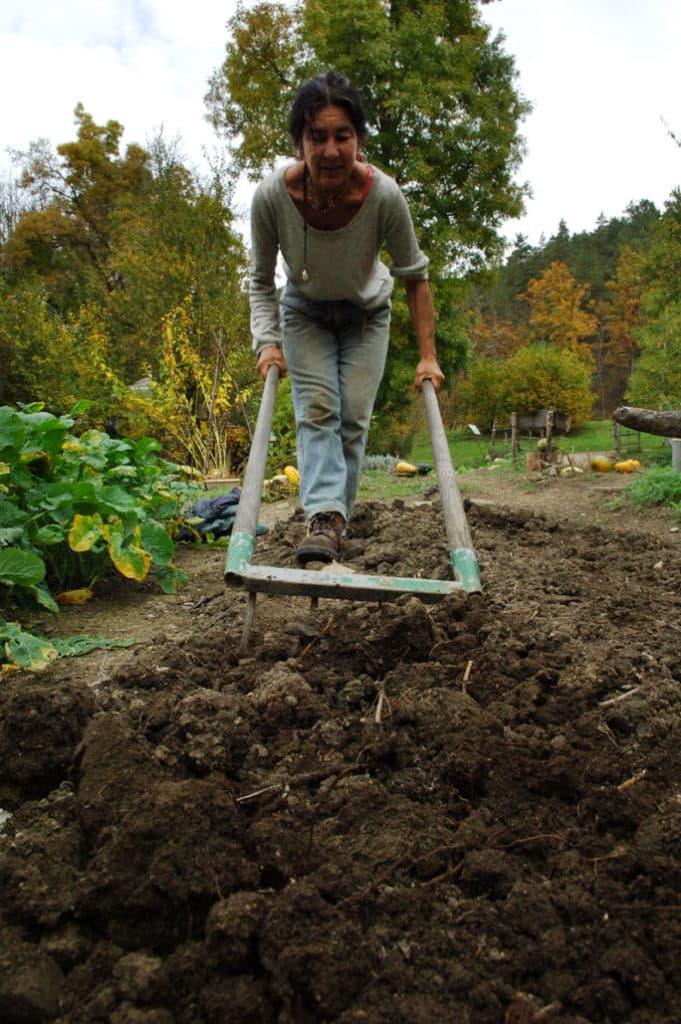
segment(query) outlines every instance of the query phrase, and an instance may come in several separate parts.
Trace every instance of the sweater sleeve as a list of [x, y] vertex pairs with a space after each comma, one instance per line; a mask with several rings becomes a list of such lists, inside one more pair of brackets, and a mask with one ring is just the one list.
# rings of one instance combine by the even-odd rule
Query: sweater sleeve
[[428, 258], [419, 247], [407, 201], [399, 188], [395, 183], [391, 206], [391, 211], [386, 224], [385, 246], [391, 259], [390, 272], [395, 278], [424, 280], [428, 280]]
[[276, 216], [261, 183], [254, 193], [251, 208], [251, 258], [249, 278], [250, 324], [254, 351], [258, 354], [261, 349], [269, 345], [283, 346], [279, 318], [279, 313], [275, 280], [276, 263], [279, 249]]

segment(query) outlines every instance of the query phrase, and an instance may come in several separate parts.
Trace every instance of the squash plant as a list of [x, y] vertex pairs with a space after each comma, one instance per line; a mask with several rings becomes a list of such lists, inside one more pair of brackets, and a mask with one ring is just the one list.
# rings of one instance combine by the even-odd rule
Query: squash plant
[[[190, 470], [160, 458], [160, 444], [147, 436], [137, 441], [110, 438], [104, 431], [88, 430], [79, 437], [72, 432], [76, 417], [90, 404], [82, 401], [68, 415], [56, 416], [46, 412], [40, 402], [19, 408], [0, 407], [0, 607], [36, 605], [58, 612], [58, 600], [68, 601], [74, 587], [86, 591], [114, 569], [127, 578], [142, 581], [152, 572], [164, 593], [178, 592], [186, 583], [186, 574], [172, 564], [175, 545], [172, 535], [183, 506], [195, 500], [199, 489]], [[0, 660], [33, 668], [55, 656], [47, 650], [43, 658], [16, 623], [8, 623], [0, 612]], [[30, 655], [22, 651], [24, 642], [31, 647]]]

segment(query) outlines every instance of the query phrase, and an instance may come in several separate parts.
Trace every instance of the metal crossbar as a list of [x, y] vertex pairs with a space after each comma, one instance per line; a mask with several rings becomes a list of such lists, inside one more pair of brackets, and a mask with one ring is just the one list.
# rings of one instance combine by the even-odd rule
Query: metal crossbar
[[479, 570], [433, 385], [428, 379], [424, 383], [422, 391], [431, 439], [454, 580], [444, 580], [359, 574], [351, 572], [318, 571], [255, 565], [251, 563], [255, 542], [279, 372], [279, 367], [272, 366], [267, 375], [236, 517], [230, 540], [225, 571], [225, 580], [230, 586], [245, 589], [250, 596], [242, 640], [242, 650], [247, 646], [254, 618], [256, 594], [265, 593], [310, 596], [314, 604], [321, 597], [328, 598], [373, 601], [391, 601], [404, 594], [412, 594], [427, 602], [437, 602], [458, 589], [469, 593], [481, 591]]

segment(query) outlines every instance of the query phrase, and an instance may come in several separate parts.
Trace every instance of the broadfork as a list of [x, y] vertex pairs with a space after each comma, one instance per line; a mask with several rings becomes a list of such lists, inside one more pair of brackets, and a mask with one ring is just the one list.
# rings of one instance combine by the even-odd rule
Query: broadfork
[[413, 594], [425, 602], [433, 603], [458, 590], [472, 593], [481, 591], [480, 574], [434, 388], [430, 380], [424, 380], [422, 391], [432, 446], [454, 580], [436, 580], [428, 579], [256, 565], [251, 563], [255, 542], [279, 373], [278, 366], [271, 366], [267, 375], [236, 516], [229, 544], [225, 570], [226, 584], [248, 591], [248, 601], [241, 643], [241, 652], [247, 649], [254, 620], [257, 593], [266, 593], [310, 596], [314, 608], [320, 597], [351, 600], [392, 601], [405, 594]]

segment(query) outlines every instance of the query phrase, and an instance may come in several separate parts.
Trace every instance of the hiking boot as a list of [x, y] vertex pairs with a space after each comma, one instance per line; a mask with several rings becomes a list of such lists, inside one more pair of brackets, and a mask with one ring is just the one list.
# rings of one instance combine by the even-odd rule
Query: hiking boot
[[302, 564], [312, 561], [329, 563], [340, 557], [341, 551], [341, 538], [345, 523], [342, 514], [335, 512], [324, 512], [316, 514], [312, 519], [308, 534], [298, 546], [296, 553], [297, 561]]

